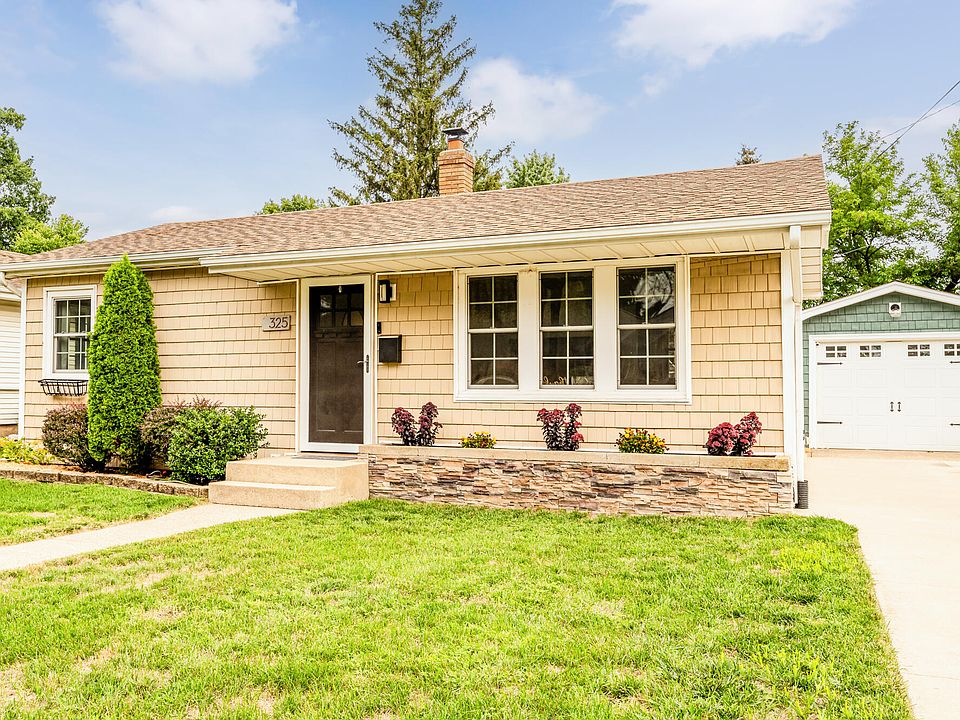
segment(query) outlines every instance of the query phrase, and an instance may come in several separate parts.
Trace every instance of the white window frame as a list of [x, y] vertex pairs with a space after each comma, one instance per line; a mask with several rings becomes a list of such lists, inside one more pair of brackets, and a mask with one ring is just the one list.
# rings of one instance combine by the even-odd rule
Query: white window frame
[[89, 299], [91, 303], [91, 333], [95, 323], [97, 308], [97, 291], [96, 286], [90, 285], [79, 286], [48, 288], [44, 289], [43, 322], [43, 378], [50, 378], [85, 380], [89, 378], [88, 370], [78, 370], [68, 371], [55, 369], [55, 353], [54, 340], [55, 318], [55, 302], [63, 300]]
[[[526, 401], [547, 403], [592, 402], [643, 404], [690, 404], [692, 400], [691, 325], [689, 287], [689, 259], [684, 257], [610, 261], [558, 263], [461, 269], [454, 272], [454, 400], [466, 402], [479, 401], [502, 402]], [[676, 280], [676, 346], [677, 386], [639, 386], [619, 387], [618, 294], [617, 272], [622, 268], [674, 267]], [[541, 387], [540, 273], [587, 270], [593, 271], [594, 353], [594, 383], [593, 387], [572, 385]], [[488, 276], [510, 273], [518, 276], [519, 387], [470, 387], [467, 329], [467, 279], [472, 276]]]

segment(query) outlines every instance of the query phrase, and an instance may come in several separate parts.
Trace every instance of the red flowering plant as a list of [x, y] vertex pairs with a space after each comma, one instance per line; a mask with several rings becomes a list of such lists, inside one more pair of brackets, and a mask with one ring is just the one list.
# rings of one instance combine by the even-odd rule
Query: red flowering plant
[[581, 424], [579, 420], [582, 413], [581, 407], [575, 403], [571, 403], [563, 410], [558, 409], [548, 410], [541, 408], [537, 415], [537, 419], [541, 422], [544, 439], [548, 449], [553, 450], [576, 451], [585, 438], [579, 431]]
[[705, 446], [710, 455], [752, 456], [752, 448], [756, 443], [759, 435], [762, 431], [762, 426], [756, 412], [749, 412], [735, 427], [727, 422], [719, 424], [710, 431]]
[[392, 428], [399, 435], [403, 445], [420, 446], [430, 446], [434, 444], [442, 424], [436, 422], [439, 412], [437, 406], [430, 401], [422, 406], [419, 419], [415, 421], [413, 415], [408, 411], [401, 407], [396, 408], [391, 418]]

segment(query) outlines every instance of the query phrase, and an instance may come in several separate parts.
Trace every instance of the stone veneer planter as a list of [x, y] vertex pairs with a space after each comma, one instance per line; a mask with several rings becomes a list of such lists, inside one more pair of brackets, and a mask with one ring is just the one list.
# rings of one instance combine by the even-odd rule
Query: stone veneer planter
[[397, 445], [362, 445], [359, 453], [369, 464], [370, 497], [379, 497], [504, 508], [539, 508], [613, 514], [649, 514], [707, 516], [757, 516], [789, 511], [793, 506], [793, 479], [788, 458], [783, 455], [748, 457], [721, 457], [693, 454], [653, 455], [582, 451], [564, 452], [515, 449], [478, 450], [453, 447], [413, 447]]

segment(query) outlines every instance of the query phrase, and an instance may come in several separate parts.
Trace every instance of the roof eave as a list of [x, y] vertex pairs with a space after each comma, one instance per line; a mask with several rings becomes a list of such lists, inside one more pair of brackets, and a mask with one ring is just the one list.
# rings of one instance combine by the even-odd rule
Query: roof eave
[[227, 272], [231, 269], [251, 266], [272, 265], [285, 265], [307, 261], [343, 261], [361, 258], [432, 254], [451, 252], [492, 250], [503, 247], [510, 248], [529, 246], [559, 246], [574, 243], [665, 237], [711, 232], [734, 232], [788, 227], [792, 225], [809, 226], [830, 225], [831, 210], [821, 210], [703, 220], [581, 229], [573, 230], [472, 237], [333, 248], [214, 256], [201, 259], [200, 264], [213, 272]]
[[[0, 264], [0, 272], [10, 278], [41, 277], [102, 272], [121, 259], [123, 254], [109, 256], [60, 259], [47, 259]], [[131, 253], [127, 255], [131, 261], [143, 270], [178, 269], [199, 267], [203, 258], [224, 253], [225, 247], [146, 253]]]

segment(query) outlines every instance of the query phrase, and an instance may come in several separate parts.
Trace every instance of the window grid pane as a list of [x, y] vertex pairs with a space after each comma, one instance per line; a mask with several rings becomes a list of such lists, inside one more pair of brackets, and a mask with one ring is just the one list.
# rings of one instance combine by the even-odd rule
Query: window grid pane
[[92, 302], [90, 298], [69, 298], [54, 300], [54, 330], [53, 334], [54, 356], [54, 371], [84, 371], [87, 367], [88, 334], [91, 330], [92, 311]]
[[468, 278], [468, 334], [470, 366], [470, 386], [493, 386], [518, 387], [517, 279], [517, 275], [497, 275]]
[[594, 386], [593, 309], [593, 271], [572, 272], [542, 273], [540, 277], [541, 312], [541, 386], [566, 385]]
[[619, 386], [676, 386], [676, 286], [675, 267], [655, 267], [651, 268], [623, 269], [618, 271]]

